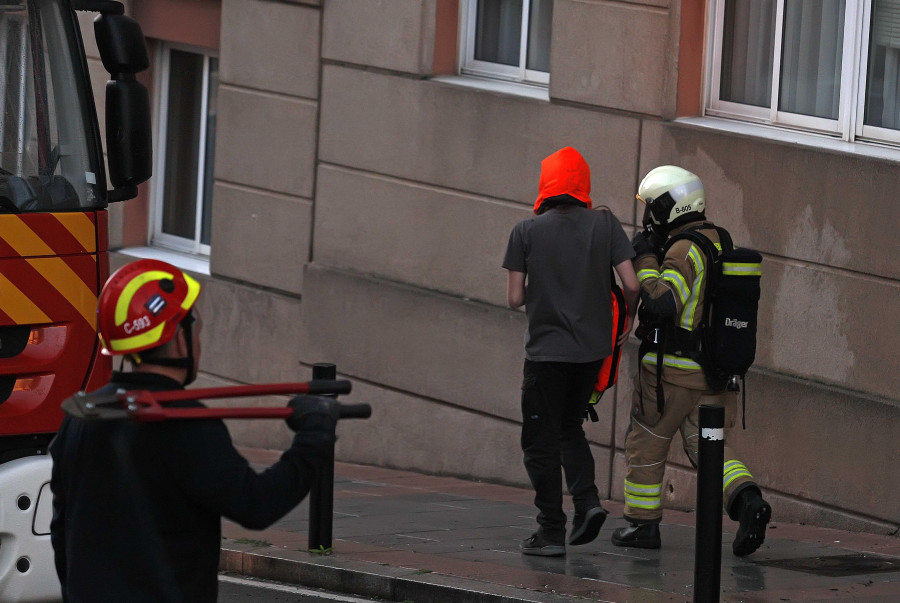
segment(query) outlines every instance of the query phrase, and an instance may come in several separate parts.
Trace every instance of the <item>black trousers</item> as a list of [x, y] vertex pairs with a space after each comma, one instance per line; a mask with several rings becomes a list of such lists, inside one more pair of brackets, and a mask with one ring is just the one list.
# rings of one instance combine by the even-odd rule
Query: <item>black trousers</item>
[[572, 496], [576, 512], [581, 512], [600, 504], [594, 476], [594, 461], [582, 427], [586, 405], [592, 392], [602, 360], [588, 363], [536, 362], [525, 359], [523, 372], [522, 401], [523, 422], [521, 440], [525, 467], [535, 492], [535, 504], [539, 511], [537, 519], [542, 534], [548, 539], [562, 543], [565, 535], [566, 516], [563, 511], [562, 477], [564, 472], [567, 488]]

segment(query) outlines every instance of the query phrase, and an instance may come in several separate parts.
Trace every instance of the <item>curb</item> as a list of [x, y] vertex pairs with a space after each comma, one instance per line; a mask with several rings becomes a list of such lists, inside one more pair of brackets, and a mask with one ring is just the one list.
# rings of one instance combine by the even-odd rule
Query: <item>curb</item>
[[534, 591], [412, 569], [344, 559], [338, 557], [313, 555], [307, 552], [240, 544], [224, 539], [222, 544], [219, 567], [220, 572], [317, 588], [328, 591], [395, 602], [400, 601], [414, 601], [418, 603], [445, 603], [450, 600], [456, 603], [571, 603], [584, 600], [553, 593]]

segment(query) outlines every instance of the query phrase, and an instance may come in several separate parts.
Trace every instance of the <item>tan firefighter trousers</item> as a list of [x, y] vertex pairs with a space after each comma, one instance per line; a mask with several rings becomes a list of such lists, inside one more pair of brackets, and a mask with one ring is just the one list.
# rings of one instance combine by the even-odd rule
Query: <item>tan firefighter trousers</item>
[[737, 392], [716, 392], [685, 388], [663, 381], [665, 403], [662, 417], [657, 410], [655, 373], [643, 365], [636, 376], [630, 427], [625, 440], [626, 470], [624, 496], [626, 504], [625, 517], [639, 522], [660, 519], [662, 515], [661, 498], [664, 472], [670, 445], [675, 433], [680, 430], [684, 449], [693, 465], [697, 463], [699, 404], [725, 406], [725, 446], [724, 453], [723, 498], [727, 511], [736, 493], [755, 483], [748, 469], [736, 456], [728, 444], [728, 433], [736, 420]]

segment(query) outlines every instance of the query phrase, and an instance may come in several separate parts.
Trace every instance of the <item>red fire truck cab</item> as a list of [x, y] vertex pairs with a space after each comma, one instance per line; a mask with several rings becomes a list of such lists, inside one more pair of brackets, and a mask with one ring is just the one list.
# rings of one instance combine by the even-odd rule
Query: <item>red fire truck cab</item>
[[[108, 274], [107, 203], [135, 197], [137, 184], [149, 178], [151, 163], [149, 103], [147, 91], [133, 75], [149, 66], [146, 48], [138, 23], [123, 15], [119, 2], [52, 0], [0, 0], [0, 462], [44, 448], [61, 421], [60, 402], [75, 391], [100, 385], [109, 375], [110, 363], [98, 353], [95, 316], [97, 295]], [[99, 11], [94, 28], [105, 68], [113, 75], [107, 86], [106, 113], [107, 150], [113, 190], [107, 190], [107, 176], [89, 76], [75, 10]]]
[[[109, 378], [110, 361], [99, 354], [96, 330], [96, 303], [99, 289], [108, 276], [107, 204], [136, 197], [138, 184], [148, 179], [151, 171], [150, 109], [147, 90], [134, 76], [150, 64], [139, 24], [124, 14], [122, 3], [106, 0], [0, 0], [0, 498], [0, 601], [44, 600], [53, 596], [55, 574], [49, 542], [49, 457], [43, 456], [62, 419], [61, 402], [76, 391], [93, 389]], [[95, 12], [94, 28], [103, 66], [112, 75], [106, 87], [105, 117], [107, 172], [87, 63], [76, 11]]]

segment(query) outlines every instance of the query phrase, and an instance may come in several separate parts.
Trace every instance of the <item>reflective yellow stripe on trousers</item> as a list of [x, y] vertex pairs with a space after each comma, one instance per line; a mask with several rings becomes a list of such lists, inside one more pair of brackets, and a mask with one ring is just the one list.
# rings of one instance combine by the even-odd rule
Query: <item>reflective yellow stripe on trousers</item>
[[654, 510], [661, 508], [660, 497], [662, 489], [662, 484], [644, 485], [631, 482], [625, 480], [624, 498], [627, 505], [636, 508]]
[[729, 460], [724, 464], [723, 477], [723, 491], [736, 479], [740, 477], [747, 477], [751, 479], [754, 478], [746, 466], [738, 460]]

